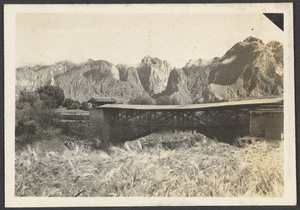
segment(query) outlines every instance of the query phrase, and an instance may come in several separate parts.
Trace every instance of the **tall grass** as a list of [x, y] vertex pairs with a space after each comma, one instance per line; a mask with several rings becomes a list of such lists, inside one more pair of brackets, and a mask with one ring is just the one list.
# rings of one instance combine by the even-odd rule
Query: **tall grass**
[[15, 192], [16, 196], [62, 196], [66, 197], [83, 196], [168, 196], [172, 197], [181, 196], [198, 196], [202, 197], [211, 196], [225, 197], [240, 196], [282, 196], [283, 190], [283, 143], [277, 143], [257, 142], [245, 148], [239, 148], [223, 143], [219, 143], [199, 134], [193, 135], [189, 133], [167, 134], [160, 133], [147, 136], [131, 142], [127, 142], [121, 146], [111, 146], [107, 152], [92, 150], [77, 145], [72, 149], [65, 149], [57, 151], [46, 151], [37, 146], [28, 146], [17, 152], [16, 157], [16, 181]]

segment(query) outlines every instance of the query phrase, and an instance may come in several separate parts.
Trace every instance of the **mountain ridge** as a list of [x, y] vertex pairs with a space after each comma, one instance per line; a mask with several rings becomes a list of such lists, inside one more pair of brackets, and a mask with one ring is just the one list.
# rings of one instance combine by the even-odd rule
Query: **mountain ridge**
[[41, 65], [22, 67], [16, 69], [16, 97], [22, 89], [35, 90], [41, 86], [49, 84], [56, 85], [62, 88], [67, 97], [81, 101], [85, 101], [92, 97], [99, 96], [105, 96], [114, 97], [121, 103], [127, 103], [130, 99], [140, 96], [157, 98], [160, 96], [168, 96], [172, 98], [176, 98], [181, 104], [213, 102], [231, 100], [235, 98], [280, 96], [283, 92], [283, 44], [277, 41], [272, 41], [266, 44], [259, 39], [250, 36], [244, 40], [235, 44], [221, 57], [216, 57], [210, 60], [203, 60], [201, 59], [188, 61], [184, 67], [180, 68], [174, 68], [166, 61], [155, 57], [145, 56], [138, 65], [114, 64], [104, 60], [94, 60], [90, 59], [86, 62], [76, 64], [69, 61], [61, 61], [51, 65]]

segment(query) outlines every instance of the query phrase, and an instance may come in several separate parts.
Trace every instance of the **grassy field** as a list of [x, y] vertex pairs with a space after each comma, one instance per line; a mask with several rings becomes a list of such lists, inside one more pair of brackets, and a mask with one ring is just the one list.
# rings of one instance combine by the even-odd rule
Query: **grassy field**
[[63, 144], [63, 136], [56, 136], [50, 141], [41, 142], [17, 150], [15, 163], [16, 177], [15, 196], [62, 196], [66, 197], [87, 196], [167, 196], [174, 197], [178, 196], [221, 197], [244, 196], [282, 196], [284, 187], [283, 178], [283, 142], [257, 142], [243, 148], [236, 147], [209, 139], [202, 135], [180, 132], [182, 133], [154, 133], [148, 136], [117, 146], [111, 146], [107, 151], [93, 150], [82, 145], [71, 142]]

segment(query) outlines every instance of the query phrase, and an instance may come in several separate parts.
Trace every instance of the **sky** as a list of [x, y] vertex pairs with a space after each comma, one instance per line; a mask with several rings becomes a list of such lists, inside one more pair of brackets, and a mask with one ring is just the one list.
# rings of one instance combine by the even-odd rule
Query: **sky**
[[67, 60], [77, 63], [83, 62], [89, 59], [100, 60], [106, 60], [115, 64], [126, 64], [135, 65], [141, 62], [142, 58], [148, 55], [167, 61], [174, 67], [183, 67], [189, 60], [202, 59], [208, 60], [217, 56], [221, 57], [236, 43], [242, 41], [250, 36], [262, 39], [265, 44], [272, 40], [283, 41], [283, 32], [262, 14], [192, 14], [102, 14], [82, 13], [78, 14], [72, 13], [17, 13], [16, 18], [16, 66], [44, 64], [53, 64], [60, 61]]

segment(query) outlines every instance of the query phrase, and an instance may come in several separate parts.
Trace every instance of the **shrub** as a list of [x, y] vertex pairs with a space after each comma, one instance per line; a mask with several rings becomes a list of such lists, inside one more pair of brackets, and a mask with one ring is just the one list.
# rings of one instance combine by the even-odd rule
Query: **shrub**
[[89, 110], [89, 106], [87, 102], [82, 102], [80, 109], [87, 111]]
[[72, 105], [70, 107], [71, 110], [75, 110], [79, 108], [79, 107], [78, 103], [72, 103]]
[[62, 106], [66, 108], [72, 105], [73, 102], [74, 104], [74, 100], [70, 99], [71, 98], [67, 98], [63, 101]]
[[137, 98], [132, 99], [128, 102], [129, 104], [144, 105], [151, 105], [153, 104], [153, 100], [149, 97], [142, 96], [138, 96]]
[[90, 98], [87, 102], [87, 103], [91, 103], [93, 108], [95, 107], [95, 104], [97, 100], [96, 99], [92, 97], [93, 98]]
[[156, 104], [159, 105], [176, 105], [180, 104], [178, 100], [174, 98], [170, 98], [169, 96], [161, 96], [156, 100]]
[[35, 120], [31, 120], [29, 121], [24, 124], [23, 131], [26, 138], [26, 140], [30, 140], [38, 131], [38, 127], [39, 127], [36, 121]]

